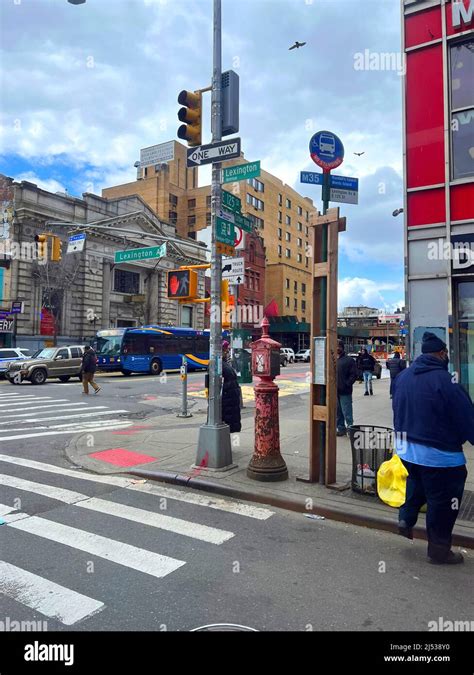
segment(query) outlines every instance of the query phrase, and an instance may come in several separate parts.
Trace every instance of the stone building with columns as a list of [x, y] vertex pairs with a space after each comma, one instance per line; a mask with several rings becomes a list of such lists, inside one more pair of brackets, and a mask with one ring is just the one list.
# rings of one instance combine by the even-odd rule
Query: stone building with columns
[[[186, 264], [201, 264], [206, 262], [206, 244], [177, 236], [175, 225], [164, 222], [138, 195], [108, 199], [86, 192], [79, 198], [63, 193], [51, 193], [25, 181], [18, 183], [5, 176], [1, 176], [13, 193], [13, 221], [10, 230], [10, 241], [1, 241], [0, 259], [9, 266], [8, 287], [3, 292], [8, 301], [24, 303], [24, 313], [16, 315], [12, 344], [36, 349], [49, 344], [81, 344], [92, 338], [97, 330], [115, 327], [149, 324], [183, 326], [204, 329], [204, 308], [202, 304], [181, 304], [167, 298], [167, 271]], [[34, 236], [46, 232], [59, 236], [62, 241], [62, 257], [59, 263], [39, 259]], [[159, 259], [134, 259], [115, 264], [115, 252], [156, 246], [166, 242], [166, 256]], [[79, 229], [86, 234], [84, 250], [66, 254], [69, 236]], [[199, 272], [199, 296], [204, 297], [204, 274]]]

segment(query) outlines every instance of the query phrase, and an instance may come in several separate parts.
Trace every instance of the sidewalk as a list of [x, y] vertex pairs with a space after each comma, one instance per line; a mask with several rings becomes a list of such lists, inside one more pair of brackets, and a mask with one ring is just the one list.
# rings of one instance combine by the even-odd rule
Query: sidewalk
[[[247, 400], [242, 411], [242, 433], [232, 435], [234, 461], [237, 467], [224, 472], [193, 468], [196, 455], [199, 427], [206, 421], [207, 403], [196, 391], [196, 397], [190, 397], [190, 407], [193, 417], [186, 419], [178, 418], [179, 402], [176, 398], [176, 411], [150, 417], [128, 429], [107, 434], [83, 434], [73, 439], [66, 450], [67, 457], [75, 464], [97, 473], [130, 473], [146, 478], [181, 484], [240, 498], [304, 512], [311, 512], [335, 519], [388, 530], [396, 531], [397, 510], [387, 506], [373, 496], [357, 494], [350, 489], [339, 492], [318, 484], [303, 483], [296, 478], [308, 478], [309, 415], [309, 394], [301, 389], [299, 394], [280, 397], [280, 414], [281, 451], [289, 472], [289, 480], [277, 483], [258, 482], [247, 477], [246, 468], [253, 453], [254, 435], [254, 403]], [[389, 379], [374, 380], [374, 397], [364, 397], [363, 385], [357, 383], [354, 388], [354, 422], [392, 427], [392, 416], [389, 395]], [[465, 446], [469, 473], [464, 500], [455, 529], [456, 541], [465, 546], [472, 546], [474, 539], [474, 447]], [[337, 483], [350, 482], [352, 465], [350, 443], [348, 437], [338, 437], [337, 442]], [[424, 536], [424, 517], [421, 513], [416, 536]], [[152, 409], [156, 404], [156, 400], [145, 401]]]

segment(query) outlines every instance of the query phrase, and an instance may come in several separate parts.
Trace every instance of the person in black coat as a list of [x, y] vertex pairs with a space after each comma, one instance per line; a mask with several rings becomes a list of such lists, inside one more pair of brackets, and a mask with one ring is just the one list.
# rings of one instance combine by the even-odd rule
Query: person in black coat
[[97, 359], [94, 351], [88, 344], [84, 349], [84, 353], [82, 359], [82, 365], [81, 370], [82, 374], [83, 392], [85, 395], [89, 395], [89, 383], [92, 387], [97, 395], [101, 388], [94, 382], [94, 377], [97, 367]]
[[400, 352], [395, 352], [393, 358], [386, 360], [386, 366], [389, 371], [390, 375], [390, 398], [392, 398], [393, 392], [393, 384], [395, 379], [400, 372], [406, 368], [406, 361], [400, 357]]
[[346, 355], [344, 349], [344, 345], [342, 341], [338, 341], [337, 354], [338, 354], [337, 367], [337, 436], [344, 436], [347, 432], [347, 428], [353, 425], [353, 414], [352, 399], [353, 385], [357, 378], [357, 370], [355, 362], [352, 357]]
[[222, 388], [222, 416], [223, 422], [229, 425], [231, 433], [236, 433], [241, 431], [241, 415], [240, 411], [241, 397], [241, 393], [236, 372], [229, 361], [229, 343], [224, 340], [223, 347], [222, 378], [223, 379]]
[[373, 395], [372, 380], [376, 362], [373, 356], [368, 353], [367, 349], [363, 348], [361, 351], [357, 359], [357, 367], [362, 373], [363, 379], [365, 383], [365, 396], [369, 395]]

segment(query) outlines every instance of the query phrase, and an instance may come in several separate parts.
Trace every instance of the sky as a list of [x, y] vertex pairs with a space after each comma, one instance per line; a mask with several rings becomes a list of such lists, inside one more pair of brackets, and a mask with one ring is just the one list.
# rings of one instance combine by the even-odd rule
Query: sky
[[[234, 69], [240, 77], [240, 135], [246, 160], [261, 160], [262, 167], [320, 205], [321, 188], [299, 183], [300, 170], [320, 171], [309, 156], [309, 140], [314, 133], [325, 128], [340, 136], [345, 148], [344, 163], [333, 173], [359, 178], [359, 205], [339, 205], [347, 220], [347, 231], [340, 235], [339, 282], [339, 306], [364, 304], [390, 311], [404, 304], [403, 257], [403, 214], [393, 218], [392, 212], [403, 204], [400, 26], [399, 0], [222, 0], [223, 40], [223, 70]], [[0, 172], [19, 180], [29, 180], [50, 191], [64, 191], [77, 196], [135, 180], [140, 148], [177, 138], [177, 96], [180, 90], [208, 87], [212, 74], [212, 0], [89, 0], [77, 7], [64, 0], [1, 0], [0, 7], [1, 67]], [[210, 142], [210, 96], [205, 94], [203, 142]], [[303, 48], [288, 51], [295, 40], [307, 43]], [[203, 169], [199, 184], [209, 183], [209, 173]]]

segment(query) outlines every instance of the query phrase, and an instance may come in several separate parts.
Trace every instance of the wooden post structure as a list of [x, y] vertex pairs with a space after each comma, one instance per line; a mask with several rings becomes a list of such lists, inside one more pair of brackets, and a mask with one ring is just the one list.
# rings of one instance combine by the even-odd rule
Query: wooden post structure
[[[311, 222], [313, 249], [313, 272], [311, 326], [311, 373], [310, 396], [310, 427], [309, 482], [319, 482], [328, 486], [336, 483], [336, 427], [337, 405], [337, 295], [338, 273], [338, 233], [346, 230], [346, 218], [339, 218], [339, 208], [332, 208], [324, 215], [318, 214]], [[314, 338], [325, 337], [325, 373], [321, 373], [321, 366], [316, 359]], [[315, 384], [315, 376], [323, 380], [326, 384]]]

